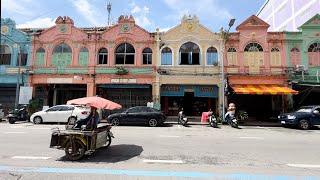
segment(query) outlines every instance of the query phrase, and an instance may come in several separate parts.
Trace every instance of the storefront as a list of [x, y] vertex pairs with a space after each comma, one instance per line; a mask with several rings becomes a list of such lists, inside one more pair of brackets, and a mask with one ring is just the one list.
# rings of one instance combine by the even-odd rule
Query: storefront
[[86, 85], [82, 84], [47, 84], [45, 85], [38, 85], [34, 86], [35, 88], [35, 92], [34, 90], [35, 95], [34, 97], [38, 98], [42, 102], [44, 106], [51, 106], [55, 105], [66, 104], [67, 100], [78, 98], [85, 97], [87, 92], [87, 88]]
[[161, 100], [161, 108], [165, 113], [166, 115], [170, 116], [174, 116], [178, 114], [179, 109], [183, 108], [186, 115], [191, 116], [201, 116], [201, 113], [209, 110], [210, 108], [214, 110], [217, 109], [218, 99], [218, 87], [214, 85], [162, 85], [160, 90]]
[[[266, 121], [276, 121], [279, 114], [284, 112], [288, 110], [290, 99], [289, 95], [294, 94], [298, 94], [298, 92], [286, 86], [283, 80], [283, 77], [273, 77], [249, 76], [247, 77], [229, 77], [229, 84], [230, 86], [228, 96], [228, 103], [234, 102], [238, 110], [246, 111], [249, 115], [249, 120]], [[244, 83], [239, 83], [245, 79]]]
[[129, 108], [135, 106], [146, 106], [148, 102], [152, 102], [152, 89], [151, 85], [145, 84], [106, 84], [102, 85], [98, 85], [97, 91], [97, 95], [110, 100], [118, 103], [121, 104], [124, 109]]

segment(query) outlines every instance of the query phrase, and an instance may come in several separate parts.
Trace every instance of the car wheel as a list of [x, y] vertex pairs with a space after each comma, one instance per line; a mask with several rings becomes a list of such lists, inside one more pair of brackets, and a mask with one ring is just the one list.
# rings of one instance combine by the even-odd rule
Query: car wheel
[[112, 139], [111, 140], [111, 136], [108, 132], [107, 134], [107, 141], [105, 145], [105, 148], [108, 148], [110, 146]]
[[34, 116], [33, 123], [36, 124], [41, 124], [43, 122], [41, 117], [40, 116], [36, 116], [35, 118]]
[[120, 123], [120, 122], [118, 118], [115, 118], [111, 120], [111, 124], [114, 126], [118, 126]]
[[299, 127], [304, 130], [306, 130], [310, 128], [310, 124], [307, 120], [303, 119], [304, 120], [300, 120], [299, 123]]
[[155, 119], [153, 118], [149, 120], [148, 123], [150, 127], [156, 127], [158, 125], [158, 121]]
[[80, 140], [76, 139], [73, 143], [70, 141], [68, 141], [65, 147], [65, 152], [66, 156], [68, 159], [73, 161], [78, 160], [82, 158], [83, 158], [85, 151], [85, 146]]

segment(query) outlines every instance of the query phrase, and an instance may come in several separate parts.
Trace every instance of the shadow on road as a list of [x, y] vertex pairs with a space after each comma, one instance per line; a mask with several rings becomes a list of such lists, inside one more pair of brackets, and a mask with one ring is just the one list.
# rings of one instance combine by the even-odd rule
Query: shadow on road
[[[107, 148], [100, 148], [93, 153], [93, 154], [85, 156], [84, 158], [78, 161], [79, 162], [101, 162], [114, 163], [128, 160], [135, 157], [140, 155], [141, 154], [143, 150], [142, 146], [141, 146], [130, 144], [111, 145], [111, 146]], [[70, 161], [65, 157], [67, 156], [64, 156], [57, 160], [60, 161]]]

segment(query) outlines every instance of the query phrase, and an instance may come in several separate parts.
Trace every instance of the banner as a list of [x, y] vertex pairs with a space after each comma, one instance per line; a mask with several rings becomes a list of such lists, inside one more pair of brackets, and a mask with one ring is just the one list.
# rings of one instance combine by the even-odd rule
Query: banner
[[29, 102], [32, 98], [32, 94], [33, 88], [28, 86], [22, 86], [20, 87], [19, 100], [19, 104], [29, 104]]

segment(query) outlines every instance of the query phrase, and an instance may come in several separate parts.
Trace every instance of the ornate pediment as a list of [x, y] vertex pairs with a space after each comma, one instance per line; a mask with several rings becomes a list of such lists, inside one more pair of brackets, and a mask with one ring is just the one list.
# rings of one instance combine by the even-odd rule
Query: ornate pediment
[[301, 29], [311, 27], [316, 27], [320, 28], [320, 15], [318, 14], [317, 14], [314, 16], [306, 22], [301, 26], [298, 28]]
[[236, 30], [245, 29], [259, 29], [257, 28], [264, 29], [268, 29], [270, 25], [261, 19], [254, 15], [252, 15], [238, 26], [237, 26]]

